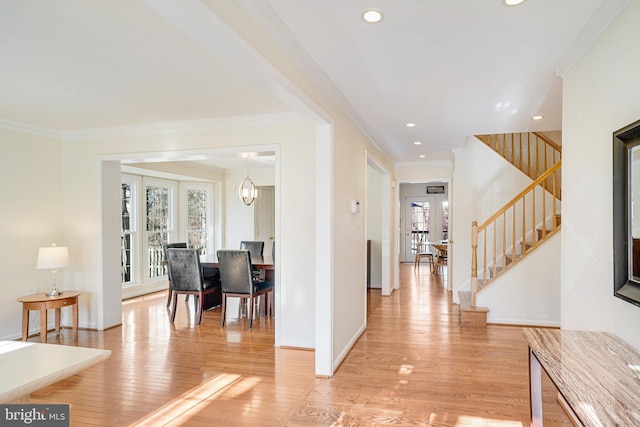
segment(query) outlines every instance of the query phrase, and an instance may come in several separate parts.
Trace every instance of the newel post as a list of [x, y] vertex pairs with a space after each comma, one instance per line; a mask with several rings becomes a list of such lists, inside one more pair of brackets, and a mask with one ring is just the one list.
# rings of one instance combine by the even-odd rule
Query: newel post
[[471, 305], [473, 308], [476, 304], [477, 282], [477, 257], [478, 235], [478, 226], [477, 221], [472, 221], [472, 234], [471, 238], [472, 250], [471, 277], [471, 291], [470, 293]]

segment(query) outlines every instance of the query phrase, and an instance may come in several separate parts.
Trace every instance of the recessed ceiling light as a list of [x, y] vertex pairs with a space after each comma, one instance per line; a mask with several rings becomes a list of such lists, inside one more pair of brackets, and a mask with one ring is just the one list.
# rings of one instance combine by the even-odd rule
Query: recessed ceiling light
[[424, 155], [419, 155], [419, 158], [424, 158], [427, 156], [423, 154]]
[[535, 115], [537, 116], [533, 116], [532, 119], [535, 120], [540, 120], [544, 118], [544, 116], [540, 115]]
[[407, 122], [406, 127], [414, 127], [417, 125], [414, 123], [408, 123]]
[[412, 144], [417, 145], [421, 145], [421, 142], [420, 141], [416, 141]]
[[382, 13], [379, 11], [374, 9], [370, 9], [365, 11], [364, 11], [361, 16], [364, 21], [368, 23], [377, 23], [381, 21], [383, 17]]
[[516, 6], [521, 4], [526, 0], [503, 0], [503, 4], [507, 6]]

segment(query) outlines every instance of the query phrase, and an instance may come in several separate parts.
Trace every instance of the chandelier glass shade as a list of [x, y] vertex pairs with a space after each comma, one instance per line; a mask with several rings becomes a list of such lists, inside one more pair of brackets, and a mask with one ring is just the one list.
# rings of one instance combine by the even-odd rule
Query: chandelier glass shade
[[238, 188], [238, 196], [243, 203], [248, 206], [252, 204], [258, 196], [258, 188], [249, 177], [248, 175], [240, 184]]

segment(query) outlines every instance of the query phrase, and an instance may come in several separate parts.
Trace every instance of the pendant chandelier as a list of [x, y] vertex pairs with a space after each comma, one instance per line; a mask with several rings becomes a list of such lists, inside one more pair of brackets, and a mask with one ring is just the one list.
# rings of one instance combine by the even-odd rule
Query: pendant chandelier
[[247, 156], [247, 174], [246, 178], [242, 181], [238, 187], [238, 196], [243, 203], [248, 206], [252, 204], [258, 196], [258, 188], [249, 177], [248, 158]]

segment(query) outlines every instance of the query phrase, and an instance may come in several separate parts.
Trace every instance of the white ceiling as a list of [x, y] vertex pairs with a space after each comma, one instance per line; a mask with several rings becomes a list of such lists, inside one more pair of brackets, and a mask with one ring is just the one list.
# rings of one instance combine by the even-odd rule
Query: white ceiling
[[[290, 91], [282, 85], [212, 10], [234, 14], [234, 3], [278, 37], [295, 60], [305, 64], [314, 79], [330, 90], [338, 103], [396, 163], [448, 159], [451, 149], [460, 148], [468, 134], [561, 129], [561, 80], [555, 73], [588, 38], [590, 32], [597, 36], [593, 22], [601, 22], [626, 0], [528, 0], [519, 7], [505, 7], [500, 0], [147, 0], [55, 0], [3, 0], [0, 9], [0, 123], [65, 135], [81, 132], [192, 122], [198, 123], [252, 117], [282, 117], [293, 112], [304, 113]], [[384, 20], [376, 25], [364, 23], [359, 16], [367, 7], [382, 10]], [[546, 118], [536, 123], [530, 118], [539, 113]], [[408, 121], [418, 124], [414, 129], [403, 126]]]
[[[323, 69], [395, 159], [402, 161], [418, 160], [420, 153], [436, 159], [447, 159], [449, 150], [460, 147], [467, 135], [532, 130], [561, 130], [561, 79], [554, 74], [555, 67], [602, 1], [598, 0], [529, 0], [516, 7], [505, 7], [500, 0], [323, 0], [321, 9], [315, 0], [267, 0], [308, 53]], [[365, 24], [359, 16], [369, 7], [383, 12], [384, 18], [379, 24]], [[531, 116], [545, 115], [544, 121], [533, 123]], [[406, 122], [416, 122], [416, 128], [406, 129]], [[414, 140], [422, 142], [420, 146], [413, 145]]]

